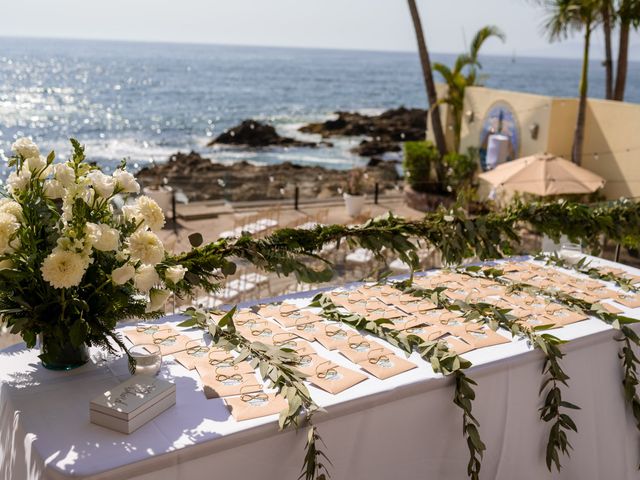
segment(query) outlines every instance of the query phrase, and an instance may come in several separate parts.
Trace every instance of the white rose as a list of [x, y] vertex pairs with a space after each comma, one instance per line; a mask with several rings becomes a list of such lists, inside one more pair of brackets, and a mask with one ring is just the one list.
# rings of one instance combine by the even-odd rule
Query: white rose
[[44, 194], [47, 198], [54, 199], [58, 199], [62, 198], [65, 194], [65, 189], [61, 182], [55, 179], [50, 180], [45, 180], [44, 185]]
[[71, 288], [79, 285], [86, 270], [89, 263], [87, 258], [79, 254], [68, 251], [62, 250], [56, 248], [52, 252], [43, 262], [41, 269], [43, 279], [56, 288]]
[[36, 157], [40, 156], [40, 152], [38, 147], [31, 139], [23, 137], [17, 140], [13, 143], [11, 147], [13, 151], [25, 158]]
[[163, 212], [156, 201], [146, 196], [139, 196], [136, 202], [137, 213], [136, 217], [140, 220], [153, 231], [158, 231], [162, 229], [165, 223], [165, 217]]
[[12, 171], [7, 178], [6, 183], [7, 183], [8, 191], [12, 193], [25, 189], [29, 182], [31, 178], [31, 173], [25, 168], [21, 168], [20, 172]]
[[26, 165], [30, 172], [34, 172], [38, 171], [39, 172], [44, 169], [46, 165], [46, 158], [40, 155], [35, 155], [37, 156], [26, 157]]
[[0, 212], [8, 213], [14, 216], [19, 222], [23, 221], [23, 213], [21, 205], [17, 202], [7, 198], [3, 198], [5, 199], [0, 200]]
[[124, 284], [133, 278], [136, 273], [135, 269], [131, 264], [126, 264], [113, 270], [111, 275], [113, 283], [117, 285], [121, 285]]
[[72, 167], [65, 163], [63, 164], [57, 164], [53, 166], [54, 178], [60, 182], [65, 188], [68, 188], [75, 183], [76, 178], [74, 170]]
[[112, 228], [105, 224], [99, 224], [100, 234], [98, 241], [93, 243], [93, 247], [97, 250], [102, 251], [113, 251], [117, 249], [119, 245], [120, 233], [116, 228]]
[[153, 288], [150, 292], [150, 300], [146, 308], [146, 312], [152, 312], [157, 311], [163, 309], [164, 306], [171, 293], [170, 291], [166, 290], [157, 289]]
[[124, 193], [139, 193], [140, 189], [140, 186], [133, 175], [127, 171], [120, 169], [118, 169], [114, 172], [113, 177], [119, 190]]
[[110, 176], [106, 175], [98, 170], [92, 170], [87, 176], [91, 183], [91, 184], [98, 195], [104, 198], [108, 198], [113, 194], [115, 187], [115, 180]]
[[167, 268], [165, 274], [165, 278], [175, 284], [176, 284], [183, 279], [188, 269], [180, 265], [176, 266], [172, 266]]
[[143, 263], [155, 265], [162, 261], [164, 257], [164, 247], [160, 239], [153, 232], [140, 230], [132, 234], [129, 240], [129, 250], [132, 259], [139, 260]]
[[153, 286], [160, 283], [160, 278], [155, 269], [152, 265], [148, 265], [142, 264], [137, 270], [134, 276], [134, 285], [137, 290], [141, 292], [146, 292], [150, 291]]
[[10, 251], [17, 246], [14, 238], [13, 238], [20, 226], [15, 216], [5, 212], [0, 212], [0, 254]]

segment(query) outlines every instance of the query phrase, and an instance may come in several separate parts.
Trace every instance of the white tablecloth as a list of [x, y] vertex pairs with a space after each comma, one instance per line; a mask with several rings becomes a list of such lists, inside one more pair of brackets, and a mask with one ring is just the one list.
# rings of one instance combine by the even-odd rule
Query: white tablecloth
[[[0, 352], [0, 478], [4, 480], [81, 478], [154, 480], [197, 479], [254, 479], [279, 480], [296, 479], [300, 470], [305, 439], [303, 432], [277, 432], [276, 416], [241, 422], [234, 422], [220, 399], [206, 400], [195, 374], [170, 361], [164, 374], [177, 383], [177, 405], [131, 435], [120, 434], [89, 423], [89, 400], [128, 377], [123, 359], [100, 366], [94, 362], [69, 373], [45, 371], [39, 364], [36, 351], [28, 351], [19, 346]], [[567, 354], [562, 365], [571, 378], [565, 399], [581, 406], [582, 410], [572, 413], [580, 432], [569, 437], [574, 447], [571, 458], [562, 458], [564, 468], [560, 474], [550, 474], [543, 463], [548, 427], [538, 417], [542, 356], [520, 341], [473, 351], [465, 355], [474, 365], [469, 375], [478, 382], [474, 411], [481, 424], [480, 432], [487, 448], [480, 476], [485, 479], [638, 479], [639, 435], [621, 392], [621, 369], [617, 355], [620, 344], [613, 341], [614, 332], [602, 322], [591, 319], [552, 332], [571, 342], [562, 348]], [[331, 472], [334, 480], [465, 479], [468, 453], [462, 434], [461, 413], [452, 403], [453, 381], [434, 375], [430, 367], [412, 356], [421, 367], [384, 381], [370, 379], [336, 396], [312, 388], [312, 395], [328, 411], [315, 419], [333, 465]], [[351, 365], [338, 354], [317, 348], [322, 354], [346, 366]], [[626, 313], [640, 319], [640, 308]]]

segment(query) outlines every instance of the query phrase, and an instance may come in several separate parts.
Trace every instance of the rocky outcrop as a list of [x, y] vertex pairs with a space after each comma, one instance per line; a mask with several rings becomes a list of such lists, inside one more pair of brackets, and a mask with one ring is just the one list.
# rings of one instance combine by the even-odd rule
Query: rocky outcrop
[[[233, 201], [239, 201], [293, 198], [295, 187], [299, 187], [301, 199], [335, 197], [345, 188], [348, 172], [317, 167], [295, 165], [289, 162], [265, 166], [258, 166], [245, 162], [240, 162], [229, 165], [215, 163], [195, 152], [186, 154], [178, 153], [170, 157], [169, 162], [144, 168], [138, 172], [137, 177], [143, 186], [161, 185], [165, 183], [184, 192], [191, 201], [222, 199]], [[375, 183], [379, 184], [380, 193], [395, 188], [398, 178], [394, 164], [382, 161], [373, 166], [367, 167], [364, 188], [366, 192], [373, 192]]]
[[426, 119], [427, 111], [422, 109], [399, 107], [401, 108], [388, 110], [379, 115], [372, 116], [349, 112], [336, 112], [337, 118], [318, 123], [311, 123], [300, 128], [300, 132], [319, 134], [324, 138], [335, 136], [364, 136], [370, 137], [352, 150], [356, 153], [363, 156], [371, 156], [393, 151], [399, 151], [401, 147], [400, 143], [404, 141], [424, 140], [426, 129]]
[[317, 147], [318, 143], [301, 141], [288, 137], [283, 137], [278, 134], [273, 126], [249, 119], [250, 120], [244, 120], [241, 124], [226, 131], [210, 142], [207, 146], [212, 146], [216, 144], [222, 144], [255, 147], [267, 147], [271, 146], [288, 147]]

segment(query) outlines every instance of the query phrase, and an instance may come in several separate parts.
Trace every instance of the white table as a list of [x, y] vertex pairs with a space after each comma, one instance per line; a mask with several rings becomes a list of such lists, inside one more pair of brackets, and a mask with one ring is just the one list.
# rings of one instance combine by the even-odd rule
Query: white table
[[[40, 366], [37, 353], [18, 346], [0, 352], [0, 479], [133, 479], [137, 480], [212, 479], [297, 479], [301, 465], [305, 435], [301, 432], [277, 432], [276, 416], [236, 423], [219, 399], [206, 400], [195, 374], [170, 361], [165, 373], [177, 383], [177, 405], [134, 433], [128, 436], [90, 424], [88, 408], [91, 399], [128, 377], [123, 359], [102, 366], [92, 363], [68, 373], [46, 371]], [[617, 355], [620, 344], [613, 341], [614, 331], [594, 318], [552, 332], [571, 343], [564, 346], [563, 368], [572, 377], [565, 398], [583, 408], [572, 414], [580, 432], [569, 437], [575, 448], [570, 459], [564, 457], [562, 474], [549, 474], [543, 462], [548, 426], [538, 419], [542, 356], [519, 341], [474, 351], [464, 355], [475, 364], [469, 375], [479, 383], [473, 410], [481, 424], [480, 433], [487, 447], [481, 474], [483, 479], [637, 479], [640, 457], [639, 436], [633, 419], [624, 402], [621, 390], [621, 369]], [[461, 429], [461, 412], [452, 404], [452, 381], [438, 376], [414, 355], [413, 359], [421, 367], [382, 382], [373, 378], [335, 396], [311, 388], [314, 399], [329, 410], [316, 418], [319, 430], [327, 445], [326, 451], [334, 465], [331, 471], [334, 480], [465, 479], [468, 454]], [[318, 350], [338, 363], [349, 365], [339, 354]], [[626, 313], [640, 319], [640, 308]]]

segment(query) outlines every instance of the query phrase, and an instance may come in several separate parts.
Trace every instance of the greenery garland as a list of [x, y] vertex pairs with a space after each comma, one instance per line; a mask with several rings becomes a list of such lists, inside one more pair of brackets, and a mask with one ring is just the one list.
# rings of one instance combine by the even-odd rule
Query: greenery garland
[[470, 457], [467, 467], [467, 475], [474, 480], [478, 480], [481, 467], [481, 460], [486, 447], [482, 441], [478, 429], [479, 423], [472, 412], [472, 403], [475, 398], [475, 392], [473, 387], [477, 385], [464, 371], [471, 366], [471, 362], [448, 350], [446, 344], [441, 341], [428, 342], [415, 335], [402, 333], [388, 327], [391, 322], [386, 319], [369, 319], [357, 314], [342, 312], [329, 297], [323, 294], [317, 294], [309, 306], [323, 309], [321, 315], [329, 320], [346, 324], [384, 340], [409, 354], [415, 351], [426, 361], [430, 363], [434, 371], [446, 376], [454, 375], [455, 381], [454, 402], [463, 412], [463, 433], [466, 439]]
[[577, 272], [588, 276], [595, 279], [612, 282], [625, 291], [640, 292], [640, 289], [634, 285], [630, 279], [610, 272], [603, 272], [597, 268], [590, 266], [590, 261], [587, 257], [583, 257], [575, 263], [569, 262], [562, 258], [555, 251], [551, 254], [546, 254], [542, 253], [534, 256], [534, 260], [543, 261], [548, 265], [552, 265], [563, 268], [573, 270]]
[[634, 416], [637, 428], [640, 432], [640, 397], [637, 392], [636, 387], [639, 383], [637, 370], [640, 362], [633, 351], [632, 346], [640, 347], [640, 338], [629, 325], [638, 323], [638, 320], [618, 314], [614, 314], [608, 311], [601, 305], [577, 298], [564, 292], [537, 287], [523, 282], [512, 282], [502, 277], [503, 273], [500, 269], [491, 267], [485, 268], [475, 266], [458, 270], [469, 275], [475, 276], [480, 272], [485, 276], [500, 282], [514, 290], [525, 291], [547, 297], [581, 313], [597, 318], [621, 333], [621, 337], [616, 340], [624, 343], [622, 350], [618, 355], [622, 362], [623, 372], [623, 378], [622, 382], [624, 397]]
[[172, 265], [182, 265], [188, 269], [183, 293], [188, 293], [196, 287], [212, 290], [219, 286], [218, 279], [223, 275], [234, 274], [236, 267], [231, 258], [241, 258], [264, 270], [286, 275], [295, 274], [300, 281], [318, 283], [330, 280], [333, 275], [332, 265], [318, 254], [323, 247], [332, 243], [346, 242], [352, 247], [360, 247], [371, 251], [380, 259], [386, 250], [414, 268], [418, 266], [417, 250], [421, 242], [434, 247], [442, 254], [443, 263], [459, 264], [467, 258], [493, 259], [514, 253], [513, 244], [519, 241], [518, 227], [525, 223], [541, 233], [557, 240], [563, 233], [573, 241], [581, 241], [598, 251], [599, 247], [598, 239], [601, 235], [629, 247], [640, 247], [640, 203], [623, 200], [614, 202], [593, 206], [563, 201], [555, 203], [514, 203], [503, 211], [470, 217], [461, 208], [441, 209], [426, 214], [422, 220], [409, 221], [390, 214], [372, 219], [362, 225], [354, 226], [332, 225], [326, 226], [318, 225], [311, 229], [279, 229], [264, 238], [254, 238], [247, 232], [237, 238], [220, 240], [202, 246], [202, 235], [196, 234], [189, 237], [194, 248], [188, 252], [169, 257], [159, 268], [166, 268]]
[[[577, 406], [562, 400], [562, 392], [558, 384], [568, 387], [569, 376], [561, 369], [560, 361], [564, 356], [559, 347], [564, 341], [550, 334], [541, 332], [549, 328], [548, 326], [540, 326], [532, 328], [525, 328], [516, 321], [516, 317], [509, 315], [509, 309], [500, 309], [491, 304], [483, 302], [475, 303], [458, 300], [454, 301], [443, 295], [445, 288], [441, 287], [431, 289], [414, 287], [410, 280], [393, 284], [405, 293], [415, 296], [428, 299], [438, 307], [462, 314], [466, 321], [477, 321], [487, 325], [494, 331], [501, 327], [509, 331], [515, 338], [526, 338], [533, 347], [542, 351], [545, 357], [542, 371], [543, 381], [540, 390], [541, 396], [549, 385], [543, 406], [540, 410], [540, 418], [546, 422], [554, 421], [549, 434], [546, 451], [546, 460], [547, 468], [551, 470], [552, 463], [560, 470], [559, 452], [568, 455], [570, 447], [565, 430], [578, 431], [575, 422], [565, 413], [561, 412], [559, 408], [580, 409]], [[475, 267], [469, 267], [469, 271], [473, 271]]]
[[299, 361], [298, 355], [292, 349], [276, 347], [259, 342], [252, 342], [238, 332], [232, 319], [237, 308], [233, 307], [217, 322], [211, 321], [207, 313], [192, 308], [186, 311], [187, 319], [178, 325], [182, 327], [199, 327], [209, 332], [213, 339], [213, 343], [218, 347], [236, 351], [238, 355], [233, 363], [237, 363], [247, 360], [253, 368], [258, 370], [264, 382], [271, 388], [275, 388], [280, 395], [287, 400], [289, 406], [280, 413], [279, 422], [280, 430], [293, 426], [297, 428], [301, 425], [299, 417], [304, 416], [303, 424], [308, 428], [305, 456], [300, 479], [311, 480], [327, 480], [330, 476], [325, 461], [331, 464], [325, 453], [320, 449], [319, 444], [323, 443], [312, 420], [313, 415], [321, 409], [315, 402], [304, 383], [306, 375], [296, 369]]

